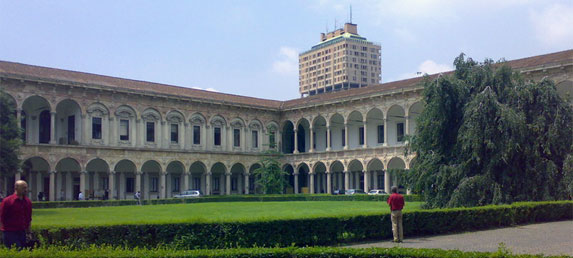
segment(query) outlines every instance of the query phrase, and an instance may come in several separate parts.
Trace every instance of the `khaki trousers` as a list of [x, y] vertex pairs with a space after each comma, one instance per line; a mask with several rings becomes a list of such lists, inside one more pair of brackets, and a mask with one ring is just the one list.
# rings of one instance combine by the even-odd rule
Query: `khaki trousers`
[[392, 229], [394, 241], [402, 241], [403, 239], [403, 231], [402, 218], [402, 214], [401, 210], [394, 210], [396, 211], [391, 211], [391, 215]]

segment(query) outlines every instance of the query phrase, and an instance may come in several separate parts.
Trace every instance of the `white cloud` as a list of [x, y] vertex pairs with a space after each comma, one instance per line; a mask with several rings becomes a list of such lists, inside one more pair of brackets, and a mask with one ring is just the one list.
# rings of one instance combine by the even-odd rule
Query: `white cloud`
[[213, 88], [208, 88], [204, 89], [199, 87], [190, 87], [193, 89], [202, 90], [214, 92], [220, 92], [220, 91]]
[[534, 29], [537, 39], [547, 46], [558, 47], [565, 47], [569, 48], [573, 43], [573, 6], [564, 6], [560, 4], [554, 4], [541, 11], [532, 10], [529, 17]]
[[283, 46], [280, 49], [278, 54], [279, 60], [274, 61], [272, 65], [272, 71], [279, 74], [284, 75], [294, 75], [298, 74], [298, 51], [294, 48]]
[[450, 71], [453, 70], [453, 67], [449, 65], [445, 64], [439, 64], [435, 62], [432, 60], [426, 60], [419, 65], [417, 71], [415, 72], [405, 73], [400, 75], [397, 80], [399, 80], [417, 77], [426, 74], [433, 74]]

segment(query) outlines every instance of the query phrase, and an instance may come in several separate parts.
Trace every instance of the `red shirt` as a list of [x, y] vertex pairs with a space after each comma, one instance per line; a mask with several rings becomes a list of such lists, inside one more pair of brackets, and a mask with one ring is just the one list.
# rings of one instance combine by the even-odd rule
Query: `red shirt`
[[387, 202], [390, 206], [392, 211], [398, 210], [402, 210], [405, 204], [404, 205], [404, 200], [403, 196], [397, 193], [393, 193], [387, 200]]
[[32, 204], [29, 198], [25, 196], [22, 200], [15, 193], [3, 199], [0, 205], [0, 220], [2, 223], [1, 231], [22, 231], [26, 230], [30, 227], [32, 211]]

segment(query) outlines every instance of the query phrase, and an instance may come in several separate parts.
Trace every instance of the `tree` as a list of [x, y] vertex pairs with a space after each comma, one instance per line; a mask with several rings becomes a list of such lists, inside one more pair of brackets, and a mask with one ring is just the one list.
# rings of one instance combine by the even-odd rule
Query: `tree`
[[417, 120], [417, 134], [410, 139], [409, 151], [417, 152], [417, 160], [412, 168], [412, 174], [408, 181], [415, 191], [423, 192], [429, 207], [450, 207], [483, 205], [495, 203], [509, 203], [516, 201], [565, 199], [569, 195], [572, 177], [570, 166], [566, 160], [573, 150], [573, 110], [557, 93], [553, 81], [527, 82], [507, 65], [488, 60], [480, 64], [461, 54], [454, 62], [456, 69], [453, 74], [432, 79], [426, 76], [423, 98], [426, 107]]
[[21, 133], [16, 121], [15, 110], [15, 104], [10, 96], [9, 96], [0, 88], [0, 171], [1, 175], [10, 175], [15, 173], [20, 167], [20, 161], [18, 157], [19, 147], [21, 145], [21, 141], [20, 137]]
[[[283, 191], [288, 185], [288, 183], [284, 176], [289, 175], [281, 169], [281, 164], [279, 161], [280, 153], [274, 150], [276, 147], [276, 143], [272, 140], [269, 145], [269, 150], [264, 152], [262, 156], [260, 161], [261, 167], [253, 171], [253, 173], [256, 179], [255, 183], [262, 189], [262, 193], [267, 194], [278, 194], [283, 193]], [[273, 139], [274, 139], [274, 135], [268, 135]]]

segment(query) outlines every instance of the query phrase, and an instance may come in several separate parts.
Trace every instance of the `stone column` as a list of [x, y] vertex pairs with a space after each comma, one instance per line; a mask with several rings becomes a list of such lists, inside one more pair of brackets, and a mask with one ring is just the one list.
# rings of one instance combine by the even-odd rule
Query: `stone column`
[[330, 151], [331, 149], [331, 131], [330, 126], [327, 126], [327, 128], [326, 132], [327, 136], [326, 151]]
[[309, 178], [310, 183], [308, 184], [310, 184], [309, 191], [310, 194], [314, 194], [315, 192], [315, 184], [314, 186], [315, 179], [314, 181], [315, 177], [315, 173], [309, 173]]
[[237, 193], [240, 194], [244, 194], [244, 189], [243, 178], [242, 174], [241, 174], [237, 176]]
[[[80, 117], [81, 120], [80, 125], [80, 131], [81, 133], [80, 138], [82, 138], [78, 140], [79, 143], [83, 145], [87, 145], [91, 136], [92, 135], [88, 135], [88, 127], [91, 132], [91, 128], [89, 128], [90, 125], [90, 120], [86, 118], [88, 117], [85, 115], [81, 114]], [[103, 128], [104, 130], [103, 123], [103, 118], [102, 120], [102, 139], [104, 139], [103, 136]], [[82, 193], [84, 193], [84, 198], [88, 197], [87, 196], [86, 194], [83, 190]]]
[[119, 188], [118, 198], [121, 200], [125, 199], [125, 191], [126, 173], [124, 172], [119, 172], [119, 178], [118, 182]]
[[116, 172], [114, 171], [110, 171], [109, 174], [108, 184], [109, 190], [109, 199], [112, 200], [116, 199], [116, 193], [115, 180], [115, 176]]
[[349, 132], [348, 127], [348, 123], [346, 123], [344, 124], [345, 128], [345, 141], [344, 148], [342, 149], [347, 150], [349, 149], [348, 145], [349, 146], [348, 138]]
[[384, 173], [384, 190], [386, 193], [390, 193], [391, 184], [390, 183], [390, 174], [388, 170], [385, 170]]
[[213, 173], [210, 172], [206, 173], [205, 186], [206, 189], [205, 194], [207, 195], [211, 195], [211, 185], [212, 181], [211, 178], [212, 174]]
[[137, 119], [136, 126], [136, 132], [134, 136], [132, 137], [134, 138], [133, 141], [136, 146], [143, 147], [145, 144], [146, 139], [144, 139], [145, 137], [145, 121], [144, 121], [141, 119]]
[[81, 171], [80, 174], [80, 190], [83, 194], [84, 195], [84, 199], [87, 199], [89, 196], [86, 190], [86, 176], [88, 176], [89, 178], [88, 171]]
[[373, 187], [374, 189], [378, 189], [378, 171], [374, 170], [376, 171], [371, 172], [374, 174], [372, 174], [373, 180]]
[[[185, 143], [186, 137], [185, 139], [186, 134], [186, 131], [188, 127], [188, 123], [184, 122], [181, 123], [177, 126], [180, 127], [178, 138], [180, 149], [184, 150], [186, 145]], [[185, 190], [187, 190], [186, 188]]]
[[350, 173], [352, 172], [348, 171], [344, 171], [343, 174], [344, 172], [344, 189], [346, 190], [350, 189]]
[[327, 193], [330, 194], [332, 193], [332, 173], [328, 171], [326, 172], [327, 180]]
[[109, 125], [107, 129], [108, 131], [108, 137], [107, 142], [109, 146], [116, 146], [118, 142], [118, 140], [116, 137], [117, 133], [117, 130], [114, 124], [114, 118], [110, 116], [108, 120]]
[[[158, 121], [157, 126], [158, 124], [159, 130], [156, 130], [158, 137], [156, 137], [157, 144], [158, 148], [169, 148], [170, 143], [170, 139], [169, 139], [165, 136], [168, 136], [168, 127], [169, 127], [165, 121]], [[164, 197], [161, 198], [165, 198], [165, 195]]]
[[164, 172], [160, 172], [160, 176], [159, 179], [160, 183], [159, 192], [159, 197], [162, 199], [164, 199], [166, 195], [166, 174], [168, 173]]
[[56, 112], [50, 112], [51, 116], [50, 124], [51, 128], [50, 135], [50, 139], [49, 143], [52, 144], [57, 144], [56, 135]]
[[298, 129], [295, 129], [294, 132], [294, 149], [293, 153], [295, 154], [299, 153], [298, 148]]
[[297, 194], [299, 193], [299, 183], [298, 178], [299, 174], [298, 173], [294, 173], [294, 193]]
[[410, 120], [408, 115], [406, 115], [405, 118], [405, 133], [403, 134], [408, 135], [410, 134], [409, 131], [409, 120]]
[[388, 146], [388, 119], [385, 118], [384, 121], [384, 141], [383, 146]]
[[149, 174], [147, 173], [143, 173], [142, 171], [143, 175], [143, 193], [144, 199], [149, 200], [150, 198], [150, 191], [149, 193], [150, 187]]
[[49, 201], [56, 201], [56, 171], [52, 171], [50, 172], [49, 173], [50, 177], [49, 188]]
[[360, 171], [358, 172], [354, 172], [354, 178], [355, 180], [353, 186], [355, 189], [359, 189], [360, 187], [360, 179], [362, 172]]
[[225, 176], [226, 176], [225, 180], [226, 186], [226, 195], [230, 195], [231, 193], [231, 173], [226, 173]]
[[66, 200], [72, 200], [78, 196], [73, 196], [73, 187], [72, 182], [73, 184], [72, 172], [68, 171], [67, 173], [66, 171], [66, 176], [65, 181], [66, 179], [65, 188]]
[[249, 186], [250, 188], [249, 183], [250, 185], [249, 178], [249, 174], [247, 173], [245, 173], [244, 178], [244, 190], [245, 194], [249, 194]]
[[367, 192], [369, 191], [369, 180], [370, 182], [369, 178], [370, 172], [366, 170], [363, 171], [364, 177], [364, 191]]
[[311, 124], [310, 128], [309, 126], [310, 132], [310, 140], [309, 153], [315, 152], [314, 151], [314, 129]]
[[365, 120], [363, 121], [363, 125], [364, 131], [363, 129], [364, 137], [364, 141], [363, 148], [367, 148], [368, 147], [367, 126], [367, 121]]
[[135, 192], [141, 192], [142, 188], [141, 190], [141, 176], [143, 172], [141, 171], [136, 171], [135, 176], [136, 176], [135, 179]]
[[183, 188], [185, 188], [180, 191], [185, 191], [189, 189], [190, 189], [189, 184], [189, 172], [184, 172], [183, 175]]

